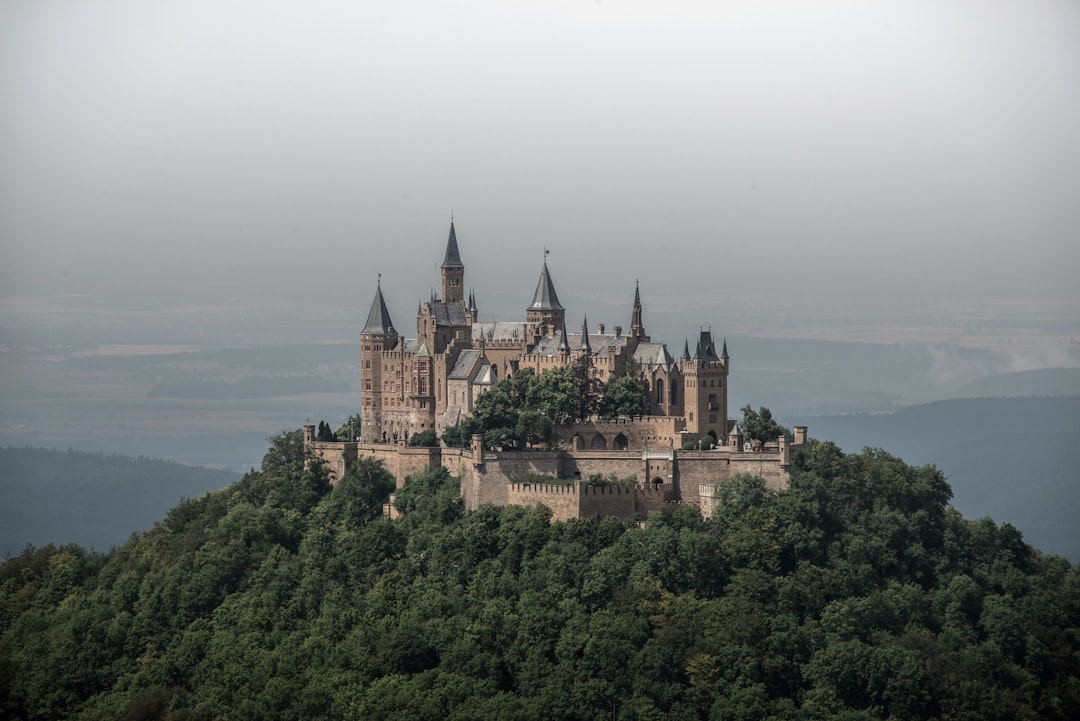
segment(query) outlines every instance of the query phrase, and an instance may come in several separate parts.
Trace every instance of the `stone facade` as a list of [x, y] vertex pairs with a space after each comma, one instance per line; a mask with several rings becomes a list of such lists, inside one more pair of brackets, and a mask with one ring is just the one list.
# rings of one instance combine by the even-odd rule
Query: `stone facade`
[[[745, 446], [739, 425], [728, 420], [727, 385], [730, 366], [726, 340], [718, 353], [710, 331], [702, 330], [691, 355], [688, 339], [677, 361], [663, 343], [654, 343], [645, 331], [639, 288], [635, 287], [629, 330], [598, 324], [592, 333], [584, 322], [578, 334], [567, 333], [565, 315], [545, 259], [533, 298], [520, 322], [479, 322], [475, 292], [464, 293], [465, 270], [452, 220], [442, 268], [441, 295], [434, 292], [417, 306], [415, 339], [402, 338], [393, 324], [379, 284], [361, 336], [361, 438], [356, 442], [332, 443], [315, 441], [315, 426], [305, 426], [305, 441], [310, 451], [326, 462], [335, 483], [353, 460], [363, 456], [382, 461], [401, 486], [409, 475], [441, 466], [459, 478], [465, 507], [543, 503], [552, 509], [557, 520], [588, 515], [642, 516], [672, 504], [692, 504], [711, 514], [717, 484], [740, 472], [760, 476], [770, 488], [781, 489], [788, 484], [792, 446], [806, 442], [806, 428], [796, 427], [794, 437], [755, 451]], [[438, 433], [471, 414], [476, 397], [499, 380], [528, 367], [541, 372], [572, 364], [585, 365], [591, 375], [603, 383], [633, 362], [640, 368], [647, 385], [650, 408], [647, 416], [606, 420], [594, 417], [556, 430], [559, 449], [506, 452], [487, 450], [477, 435], [468, 449], [408, 447], [411, 434], [432, 430]], [[717, 445], [711, 450], [682, 451], [686, 441], [696, 442], [707, 436]], [[596, 475], [634, 481], [613, 484], [589, 481]]]
[[[710, 331], [701, 330], [692, 355], [687, 339], [681, 358], [675, 359], [664, 344], [653, 342], [645, 330], [639, 287], [635, 287], [629, 330], [597, 324], [593, 333], [584, 321], [578, 334], [567, 332], [566, 317], [545, 259], [531, 304], [526, 307], [523, 322], [479, 322], [475, 293], [464, 294], [465, 270], [452, 221], [441, 271], [441, 295], [434, 292], [417, 306], [415, 338], [404, 338], [394, 326], [379, 283], [361, 338], [361, 442], [395, 444], [416, 433], [432, 430], [439, 434], [471, 413], [475, 396], [501, 379], [510, 378], [523, 367], [538, 372], [583, 363], [592, 377], [602, 383], [625, 370], [632, 361], [641, 369], [648, 390], [650, 418], [655, 432], [637, 431], [627, 436], [629, 447], [636, 447], [635, 437], [680, 448], [682, 441], [708, 436], [722, 446], [730, 430], [727, 403], [728, 354], [725, 341], [719, 354]], [[585, 441], [588, 447], [598, 435], [593, 431]]]
[[[671, 505], [686, 504], [698, 506], [707, 517], [712, 511], [716, 486], [740, 472], [762, 477], [767, 487], [779, 491], [788, 485], [793, 444], [787, 437], [757, 452], [726, 446], [707, 451], [682, 451], [678, 449], [501, 451], [485, 450], [478, 435], [469, 449], [413, 448], [400, 444], [316, 442], [314, 425], [305, 426], [306, 447], [325, 462], [335, 483], [352, 459], [370, 457], [381, 461], [396, 478], [399, 489], [412, 474], [441, 466], [460, 479], [461, 494], [467, 509], [474, 510], [484, 505], [530, 505], [539, 502], [552, 508], [556, 520], [595, 514], [645, 518], [649, 513]], [[590, 485], [589, 479], [596, 475], [634, 480], [630, 483]], [[796, 437], [805, 443], [806, 427], [795, 428]], [[536, 476], [550, 477], [551, 483], [536, 483]]]

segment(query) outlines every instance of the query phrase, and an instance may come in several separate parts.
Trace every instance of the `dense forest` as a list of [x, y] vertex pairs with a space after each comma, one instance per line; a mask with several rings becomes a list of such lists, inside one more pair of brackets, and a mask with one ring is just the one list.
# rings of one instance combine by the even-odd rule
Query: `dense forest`
[[393, 479], [375, 462], [358, 461], [332, 489], [322, 469], [305, 462], [300, 434], [275, 437], [260, 469], [225, 489], [181, 503], [150, 531], [105, 555], [72, 546], [32, 548], [0, 565], [0, 717], [35, 719], [825, 719], [1072, 719], [1080, 717], [1080, 574], [1066, 560], [1034, 551], [1012, 526], [964, 519], [949, 505], [951, 489], [934, 467], [913, 467], [880, 450], [845, 455], [831, 443], [815, 443], [797, 453], [789, 491], [769, 494], [755, 477], [737, 476], [720, 489], [720, 510], [707, 521], [692, 507], [675, 507], [639, 522], [595, 517], [554, 524], [543, 506], [463, 510], [456, 481], [441, 470], [412, 477], [396, 497], [401, 519], [385, 520], [380, 508]]

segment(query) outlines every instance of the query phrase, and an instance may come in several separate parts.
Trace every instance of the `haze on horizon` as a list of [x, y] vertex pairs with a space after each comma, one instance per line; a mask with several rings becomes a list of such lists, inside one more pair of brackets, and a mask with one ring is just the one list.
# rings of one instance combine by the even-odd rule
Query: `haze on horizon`
[[647, 293], [722, 300], [744, 295], [828, 297], [851, 303], [1025, 297], [1076, 299], [1080, 241], [1080, 5], [1067, 0], [736, 2], [350, 3], [347, 2], [5, 2], [0, 13], [0, 296], [84, 294], [122, 308], [232, 297], [354, 306], [365, 313], [379, 272], [393, 312], [409, 314], [440, 261], [452, 210], [468, 274], [483, 309], [487, 295], [530, 296], [546, 246], [560, 294], [628, 298], [635, 277]]

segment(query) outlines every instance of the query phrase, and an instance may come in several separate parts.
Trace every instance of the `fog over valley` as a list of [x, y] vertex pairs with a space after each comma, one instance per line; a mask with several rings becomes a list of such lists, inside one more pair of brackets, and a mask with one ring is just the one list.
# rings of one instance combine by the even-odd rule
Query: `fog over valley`
[[[324, 419], [334, 428], [360, 408], [360, 336], [378, 281], [398, 331], [413, 338], [417, 304], [436, 290], [452, 215], [479, 321], [522, 320], [545, 259], [571, 328], [629, 326], [635, 286], [639, 283], [646, 329], [676, 355], [704, 328], [728, 342], [731, 355], [729, 417], [747, 403], [855, 452], [866, 444], [943, 467], [961, 510], [1016, 521], [1026, 537], [1078, 560], [1078, 534], [1053, 513], [1079, 513], [1073, 458], [1080, 391], [1080, 132], [1080, 6], [1068, 0], [705, 2], [344, 3], [43, 0], [0, 7], [0, 445], [143, 455], [239, 473], [258, 465], [268, 436]], [[986, 482], [995, 469], [1032, 479]], [[1046, 480], [1026, 496], [1005, 492]], [[1037, 464], [1014, 463], [1025, 447]]]

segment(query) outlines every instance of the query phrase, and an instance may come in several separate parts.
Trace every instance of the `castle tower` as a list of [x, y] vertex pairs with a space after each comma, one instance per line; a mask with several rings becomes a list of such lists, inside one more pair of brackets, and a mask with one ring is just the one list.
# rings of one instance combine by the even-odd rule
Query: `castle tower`
[[727, 404], [727, 382], [729, 363], [725, 339], [722, 353], [717, 355], [711, 331], [702, 330], [693, 356], [682, 361], [683, 368], [686, 429], [697, 436], [711, 435], [716, 444], [724, 444], [728, 435]]
[[540, 325], [539, 332], [543, 335], [552, 335], [564, 325], [565, 310], [560, 304], [552, 281], [549, 273], [545, 258], [542, 270], [532, 302], [526, 312], [526, 322]]
[[466, 309], [466, 316], [470, 325], [476, 323], [478, 318], [478, 309], [475, 300], [474, 292], [471, 289]]
[[642, 307], [640, 298], [639, 285], [637, 281], [635, 283], [635, 291], [630, 332], [630, 336], [646, 343], [650, 342], [650, 338], [645, 332], [642, 317]]
[[380, 277], [365, 326], [361, 332], [361, 372], [362, 384], [361, 399], [362, 439], [366, 442], [375, 442], [381, 439], [382, 412], [383, 406], [383, 353], [392, 349], [398, 344], [398, 336], [381, 292], [381, 279]]
[[464, 293], [463, 282], [465, 269], [460, 257], [453, 218], [451, 223], [444, 261], [441, 267], [442, 287], [442, 300], [446, 303], [464, 303]]

